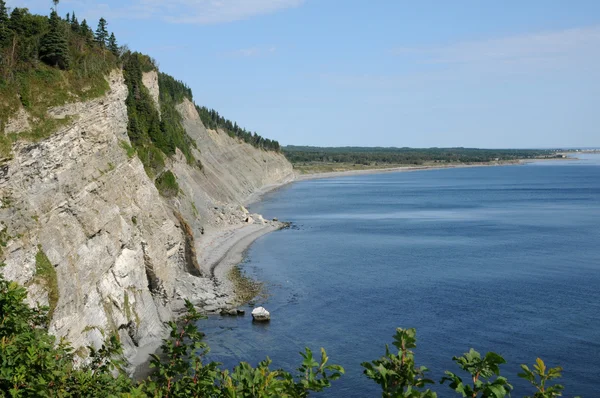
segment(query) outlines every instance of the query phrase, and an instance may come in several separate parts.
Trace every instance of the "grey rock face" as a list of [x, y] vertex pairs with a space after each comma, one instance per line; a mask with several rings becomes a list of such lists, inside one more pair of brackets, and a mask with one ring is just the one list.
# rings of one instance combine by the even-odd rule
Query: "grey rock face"
[[[57, 273], [58, 299], [49, 330], [59, 337], [65, 337], [77, 348], [89, 345], [99, 347], [108, 333], [118, 331], [124, 345], [126, 357], [134, 364], [141, 361], [160, 344], [165, 332], [163, 322], [175, 318], [183, 306], [183, 300], [188, 299], [198, 306], [218, 309], [231, 307], [232, 299], [218, 281], [199, 276], [190, 269], [190, 257], [201, 239], [223, 229], [242, 225], [249, 214], [241, 205], [244, 199], [264, 186], [293, 178], [292, 168], [282, 155], [259, 150], [219, 132], [205, 130], [191, 102], [185, 101], [180, 107], [186, 129], [199, 148], [193, 155], [203, 163], [203, 168], [188, 165], [180, 152], [167, 162], [175, 174], [183, 193], [170, 201], [162, 198], [137, 157], [129, 158], [121, 145], [129, 144], [127, 133], [126, 85], [120, 72], [109, 75], [110, 91], [103, 98], [81, 103], [70, 104], [49, 110], [50, 115], [56, 117], [72, 116], [74, 121], [48, 138], [36, 143], [18, 142], [13, 149], [13, 158], [0, 167], [0, 232], [5, 229], [6, 246], [0, 256], [6, 266], [1, 271], [6, 277], [28, 286], [30, 303], [49, 304], [48, 284], [36, 277], [36, 254], [43, 251]], [[158, 107], [158, 82], [155, 74], [143, 76]]]
[[160, 112], [159, 96], [160, 90], [159, 92], [158, 74], [155, 70], [150, 72], [143, 73], [142, 78], [142, 82], [149, 91], [150, 95], [152, 98], [157, 110]]

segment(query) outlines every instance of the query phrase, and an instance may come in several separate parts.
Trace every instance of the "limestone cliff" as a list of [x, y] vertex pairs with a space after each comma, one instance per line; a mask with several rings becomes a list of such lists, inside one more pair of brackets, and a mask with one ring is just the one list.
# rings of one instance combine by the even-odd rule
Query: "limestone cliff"
[[[181, 191], [174, 199], [162, 198], [138, 158], [131, 153], [127, 133], [127, 88], [119, 71], [109, 76], [110, 90], [106, 96], [88, 102], [71, 104], [49, 110], [49, 114], [55, 117], [72, 116], [72, 122], [44, 140], [34, 143], [19, 141], [13, 145], [13, 157], [0, 166], [0, 234], [4, 276], [28, 287], [31, 301], [54, 306], [50, 329], [52, 333], [70, 340], [75, 348], [101, 344], [108, 332], [118, 331], [129, 359], [155, 348], [164, 334], [163, 322], [174, 318], [181, 307], [181, 300], [187, 298], [199, 305], [225, 306], [232, 301], [199, 263], [196, 250], [204, 235], [231, 225], [242, 225], [247, 215], [240, 206], [250, 195], [265, 186], [284, 182], [293, 178], [292, 168], [282, 154], [260, 150], [220, 132], [205, 129], [192, 103], [186, 100], [178, 107], [187, 133], [195, 142], [194, 157], [202, 162], [202, 168], [189, 164], [179, 152], [169, 160], [167, 165], [176, 175]], [[145, 75], [144, 81], [158, 104], [156, 75]], [[46, 257], [52, 266], [56, 277], [39, 271]]]

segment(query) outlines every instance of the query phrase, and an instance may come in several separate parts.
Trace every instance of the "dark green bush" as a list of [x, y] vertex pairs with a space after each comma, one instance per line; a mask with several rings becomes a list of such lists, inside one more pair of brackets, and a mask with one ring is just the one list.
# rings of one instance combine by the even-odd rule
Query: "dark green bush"
[[156, 179], [155, 184], [160, 194], [165, 197], [173, 197], [177, 195], [179, 191], [179, 186], [176, 179], [175, 175], [169, 170], [164, 172]]

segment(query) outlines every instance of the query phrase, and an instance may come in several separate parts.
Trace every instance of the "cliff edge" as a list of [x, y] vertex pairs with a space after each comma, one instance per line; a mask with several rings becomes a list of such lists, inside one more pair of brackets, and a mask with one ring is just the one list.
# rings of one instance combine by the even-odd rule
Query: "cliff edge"
[[[4, 160], [0, 168], [0, 234], [4, 276], [28, 287], [30, 302], [51, 306], [50, 332], [57, 336], [67, 338], [84, 358], [86, 345], [100, 346], [109, 333], [117, 332], [124, 345], [126, 358], [135, 363], [140, 355], [156, 349], [164, 333], [163, 322], [174, 319], [186, 298], [201, 307], [216, 308], [235, 304], [235, 298], [214, 275], [211, 264], [206, 262], [211, 242], [224, 231], [256, 229], [258, 223], [275, 230], [278, 226], [259, 217], [251, 218], [241, 204], [263, 187], [294, 180], [292, 166], [281, 153], [257, 148], [220, 130], [206, 130], [192, 102], [185, 98], [177, 107], [185, 131], [193, 143], [193, 156], [198, 162], [192, 165], [179, 150], [167, 159], [166, 166], [176, 177], [180, 191], [168, 198], [162, 197], [133, 150], [127, 132], [128, 117], [126, 102], [128, 90], [121, 71], [114, 71], [108, 78], [110, 89], [103, 97], [49, 109], [48, 114], [55, 119], [69, 117], [69, 122], [47, 138], [34, 142], [18, 140], [12, 147], [12, 157]], [[156, 72], [146, 72], [144, 82], [158, 107], [158, 76]]]

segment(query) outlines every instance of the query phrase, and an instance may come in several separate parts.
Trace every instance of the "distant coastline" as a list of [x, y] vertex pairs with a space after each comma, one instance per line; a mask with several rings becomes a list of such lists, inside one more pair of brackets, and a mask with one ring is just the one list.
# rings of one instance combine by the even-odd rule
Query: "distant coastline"
[[[277, 221], [270, 221], [266, 224], [245, 226], [229, 229], [216, 234], [208, 239], [200, 251], [208, 255], [200, 261], [210, 264], [211, 274], [220, 281], [231, 296], [235, 297], [234, 285], [227, 277], [231, 269], [243, 261], [245, 253], [255, 240], [266, 234], [283, 228], [285, 225]], [[276, 184], [266, 186], [250, 195], [244, 203], [245, 206], [249, 206], [260, 201], [267, 194], [295, 182], [319, 179], [324, 179], [351, 176], [403, 172], [410, 172], [456, 168], [491, 167], [498, 166], [521, 165], [537, 162], [554, 161], [564, 161], [577, 160], [571, 157], [569, 158], [527, 159], [511, 161], [504, 161], [467, 164], [463, 163], [436, 165], [389, 167], [304, 174], [296, 173], [295, 178]]]

